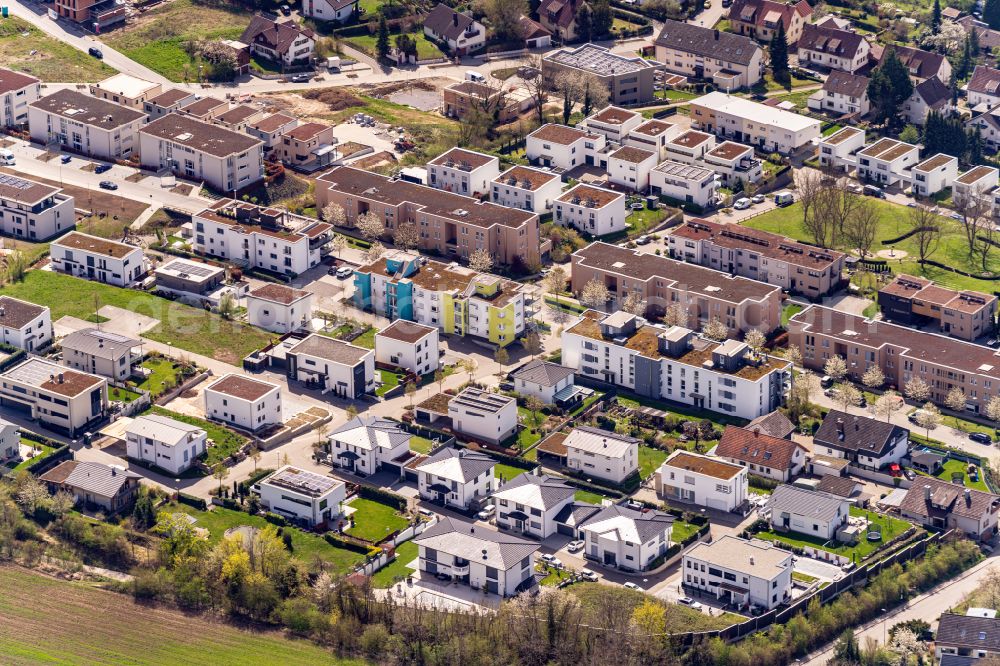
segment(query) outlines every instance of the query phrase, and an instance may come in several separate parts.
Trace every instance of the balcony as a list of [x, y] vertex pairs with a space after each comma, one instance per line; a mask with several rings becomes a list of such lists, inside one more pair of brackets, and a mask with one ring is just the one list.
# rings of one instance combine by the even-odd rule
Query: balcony
[[462, 576], [469, 575], [470, 571], [470, 566], [467, 562], [463, 565], [454, 564], [449, 567], [452, 576]]

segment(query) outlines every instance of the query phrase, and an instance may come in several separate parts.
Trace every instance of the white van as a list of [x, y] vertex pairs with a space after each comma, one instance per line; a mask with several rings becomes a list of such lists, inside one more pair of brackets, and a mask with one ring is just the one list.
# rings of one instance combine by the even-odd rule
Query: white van
[[8, 149], [0, 148], [0, 164], [10, 166], [16, 165], [15, 155]]
[[777, 207], [782, 207], [790, 205], [794, 202], [794, 197], [792, 193], [788, 191], [782, 191], [774, 194], [774, 201]]
[[486, 83], [486, 77], [480, 73], [475, 71], [470, 70], [465, 72], [465, 80], [471, 81], [479, 83]]

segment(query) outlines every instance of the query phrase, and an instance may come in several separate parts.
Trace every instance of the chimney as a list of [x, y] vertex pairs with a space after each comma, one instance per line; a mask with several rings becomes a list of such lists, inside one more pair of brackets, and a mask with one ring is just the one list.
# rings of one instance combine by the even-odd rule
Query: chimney
[[845, 438], [844, 423], [842, 418], [838, 418], [836, 424], [837, 426], [838, 440], [843, 441]]
[[753, 428], [753, 433], [755, 438], [759, 437], [760, 431], [759, 425], [758, 427]]
[[964, 490], [964, 494], [965, 500], [967, 506], [971, 506], [971, 489], [967, 488]]
[[752, 554], [749, 559], [749, 562], [752, 567], [755, 563], [754, 557]]
[[931, 486], [929, 485], [924, 485], [924, 497], [925, 501], [930, 502], [931, 498]]
[[459, 17], [457, 12], [453, 12], [453, 25], [457, 27], [458, 25], [458, 21]]
[[115, 466], [111, 466], [111, 473], [113, 477], [116, 476], [117, 472], [116, 468]]
[[64, 373], [60, 372], [58, 376], [58, 383], [60, 384], [64, 383]]
[[714, 37], [716, 41], [718, 41], [720, 37], [720, 32], [717, 28], [715, 31], [714, 29]]

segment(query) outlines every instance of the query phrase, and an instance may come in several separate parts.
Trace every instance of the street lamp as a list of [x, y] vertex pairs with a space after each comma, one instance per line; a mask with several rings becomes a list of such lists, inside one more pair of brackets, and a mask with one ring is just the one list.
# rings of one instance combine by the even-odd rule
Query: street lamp
[[[882, 622], [883, 626], [883, 648], [887, 642], [886, 638], [887, 638], [886, 634], [887, 628], [887, 621], [883, 618]], [[880, 609], [883, 616], [886, 612], [885, 608]]]

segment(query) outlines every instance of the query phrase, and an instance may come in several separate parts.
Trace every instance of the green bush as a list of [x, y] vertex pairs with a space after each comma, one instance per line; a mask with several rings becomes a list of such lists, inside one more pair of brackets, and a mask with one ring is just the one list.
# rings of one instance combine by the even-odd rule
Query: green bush
[[288, 526], [288, 521], [284, 517], [278, 514], [270, 512], [267, 512], [264, 517], [267, 521], [275, 525], [280, 526]]
[[203, 511], [207, 509], [207, 504], [205, 500], [201, 498], [181, 492], [178, 492], [177, 501]]
[[406, 498], [391, 492], [378, 488], [363, 485], [359, 487], [358, 494], [361, 498], [370, 500], [390, 506], [401, 512], [406, 511], [408, 506], [408, 502]]

